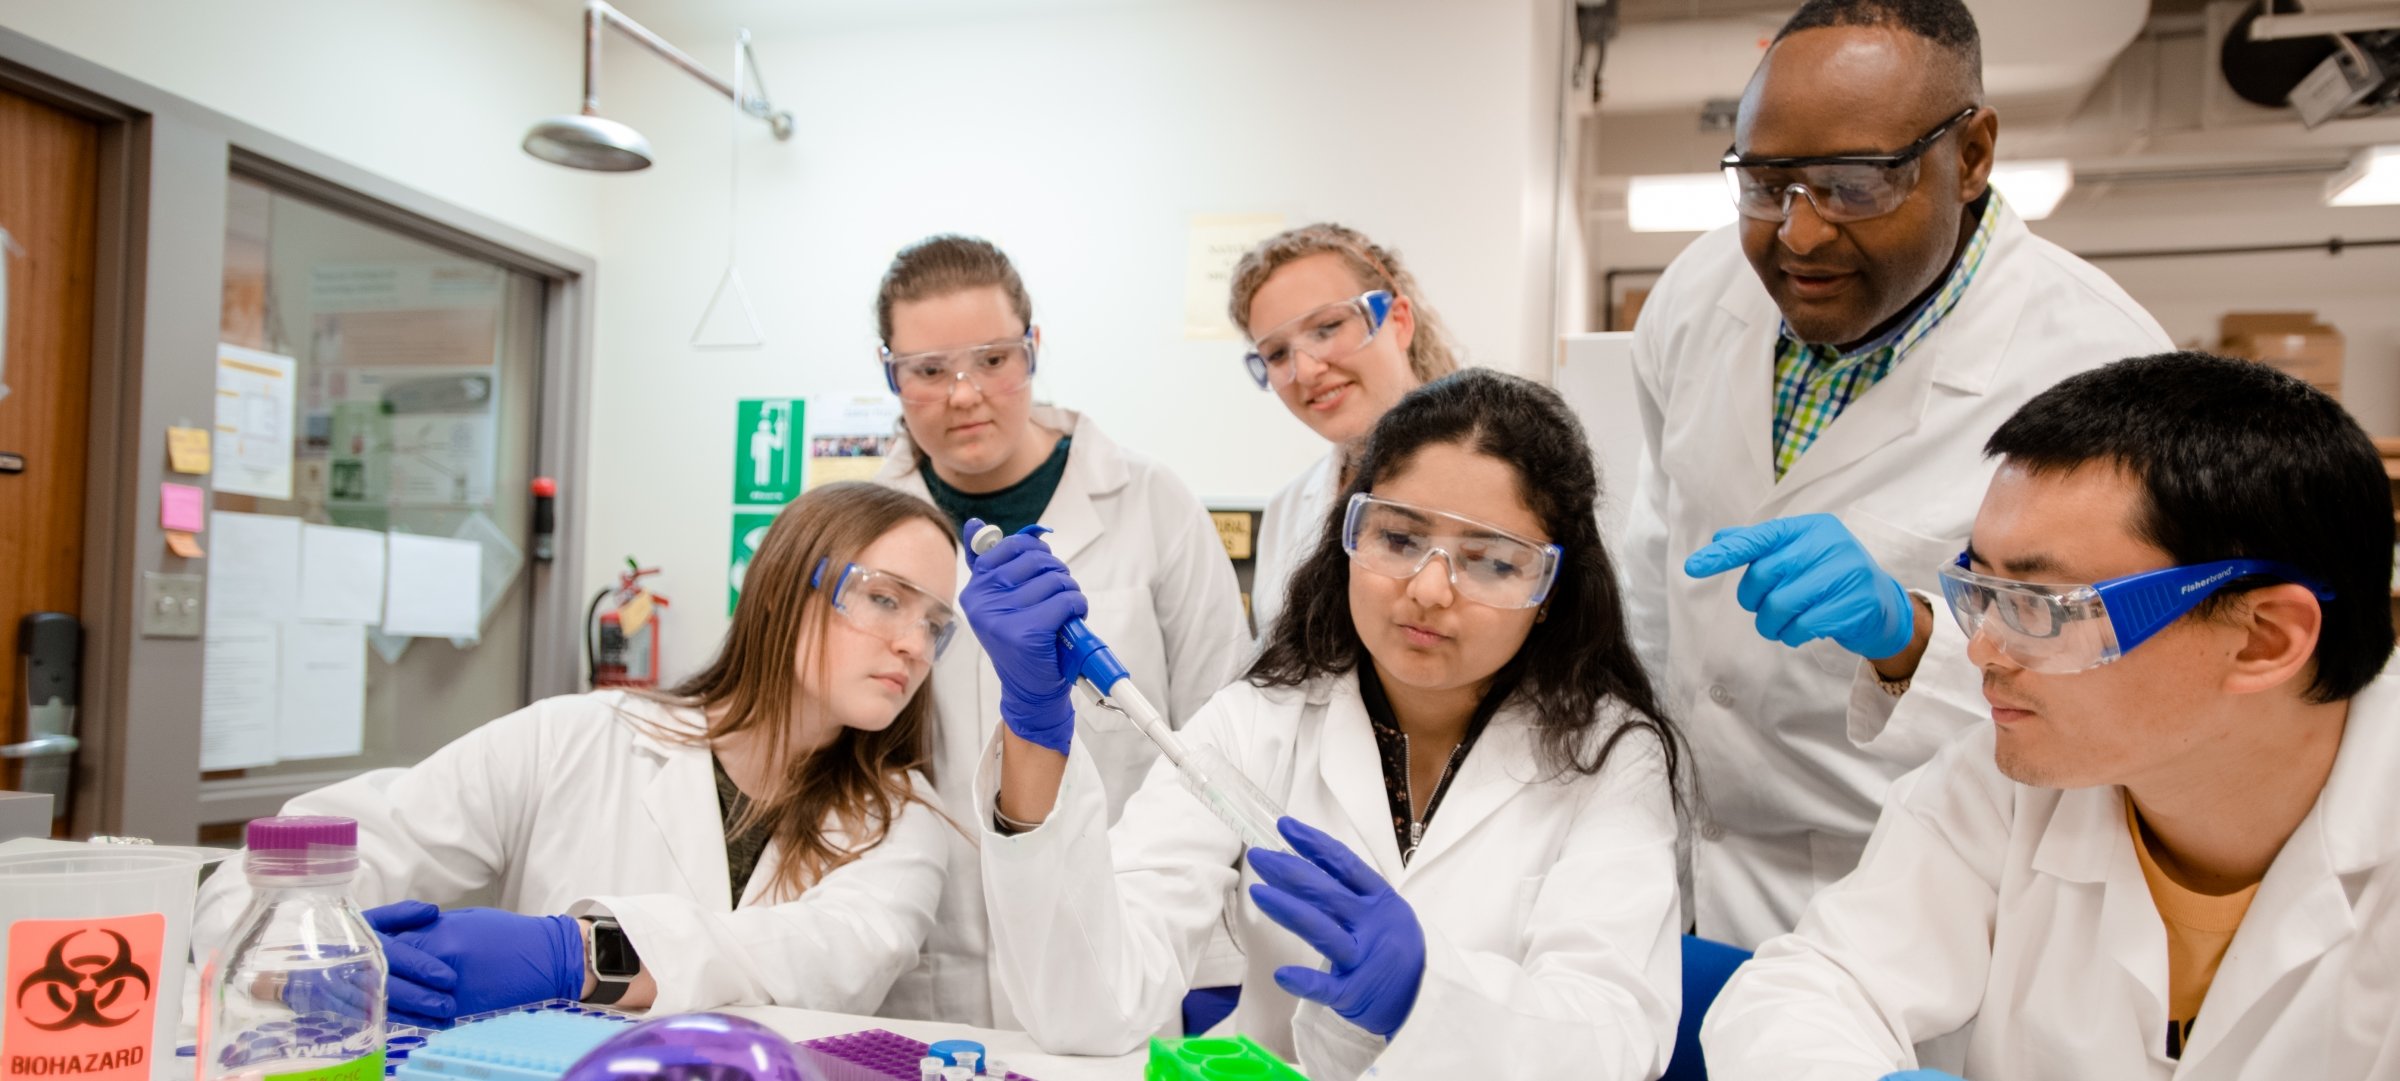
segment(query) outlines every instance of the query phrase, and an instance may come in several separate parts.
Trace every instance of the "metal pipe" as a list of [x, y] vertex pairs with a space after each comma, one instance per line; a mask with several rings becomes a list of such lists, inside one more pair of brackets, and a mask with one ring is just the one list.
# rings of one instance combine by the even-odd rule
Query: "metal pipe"
[[601, 53], [602, 17], [599, 9], [606, 6], [595, 0], [586, 4], [584, 15], [584, 58], [582, 115], [598, 116], [598, 82]]
[[[731, 100], [739, 102], [740, 98], [732, 85], [714, 74], [694, 59], [613, 7], [604, 0], [587, 0], [587, 17], [595, 15], [602, 21], [705, 83]], [[592, 47], [596, 56], [597, 44]]]

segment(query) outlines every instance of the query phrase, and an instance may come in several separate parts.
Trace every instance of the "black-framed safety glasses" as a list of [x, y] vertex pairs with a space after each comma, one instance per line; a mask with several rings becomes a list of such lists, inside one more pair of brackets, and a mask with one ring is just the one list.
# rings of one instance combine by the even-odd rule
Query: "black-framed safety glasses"
[[1831, 224], [1858, 221], [1889, 214], [1903, 203], [1918, 181], [1922, 155], [1983, 109], [1976, 104], [1959, 111], [1910, 144], [1891, 154], [1745, 158], [1730, 146], [1719, 164], [1728, 180], [1738, 212], [1745, 218], [1774, 222], [1786, 221], [1793, 196], [1807, 197], [1819, 217]]

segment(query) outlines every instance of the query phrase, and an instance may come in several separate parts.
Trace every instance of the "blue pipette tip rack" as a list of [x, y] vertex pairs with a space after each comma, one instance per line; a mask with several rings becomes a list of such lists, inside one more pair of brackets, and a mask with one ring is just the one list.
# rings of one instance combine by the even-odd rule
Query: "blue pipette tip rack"
[[[517, 1014], [545, 1014], [586, 1017], [614, 1022], [619, 1025], [629, 1025], [642, 1020], [639, 1016], [572, 1000], [556, 999], [506, 1009], [462, 1016], [452, 1023], [452, 1028]], [[385, 1031], [385, 1077], [396, 1077], [412, 1056], [421, 1051], [440, 1030], [429, 1030], [387, 1020]], [[341, 1024], [346, 1020], [328, 1010], [296, 1016], [289, 1025], [296, 1028]], [[179, 1057], [196, 1057], [197, 1047], [189, 1044], [176, 1048]]]
[[400, 1081], [558, 1081], [572, 1064], [611, 1037], [626, 1030], [619, 1019], [556, 1011], [519, 1012], [468, 1021], [427, 1038], [422, 1046], [413, 1051], [393, 1076]]
[[[795, 1046], [826, 1081], [919, 1081], [919, 1062], [929, 1054], [931, 1045], [884, 1030], [874, 1029], [805, 1041]], [[981, 1081], [1034, 1081], [1024, 1075], [1011, 1071], [1004, 1075], [981, 1075]]]

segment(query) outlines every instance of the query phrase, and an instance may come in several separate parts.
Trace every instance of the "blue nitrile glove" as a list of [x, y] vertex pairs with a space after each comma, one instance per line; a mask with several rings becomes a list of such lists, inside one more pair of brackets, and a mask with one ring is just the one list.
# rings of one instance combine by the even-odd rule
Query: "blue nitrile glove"
[[1830, 638], [1844, 649], [1869, 659], [1883, 659], [1904, 651], [1914, 638], [1916, 613], [1913, 599], [1836, 517], [1828, 514], [1811, 514], [1718, 531], [1711, 542], [1688, 557], [1683, 570], [1693, 578], [1706, 578], [1748, 564], [1736, 592], [1742, 608], [1756, 614], [1756, 628], [1762, 636], [1795, 648], [1817, 638]]
[[[960, 604], [982, 648], [991, 659], [1002, 686], [1000, 708], [1004, 721], [1020, 738], [1065, 755], [1074, 729], [1074, 708], [1069, 692], [1073, 679], [1059, 641], [1059, 631], [1070, 621], [1088, 614], [1088, 603], [1065, 566], [1041, 538], [1042, 527], [1035, 526], [1002, 540], [988, 552], [971, 556], [972, 578], [960, 594]], [[984, 523], [972, 518], [963, 527], [969, 542]]]
[[1421, 985], [1427, 957], [1424, 933], [1411, 907], [1373, 868], [1340, 842], [1292, 818], [1283, 817], [1277, 827], [1301, 858], [1252, 847], [1247, 856], [1263, 882], [1251, 886], [1251, 896], [1263, 913], [1325, 955], [1331, 965], [1329, 973], [1291, 965], [1278, 968], [1273, 976], [1280, 987], [1296, 996], [1321, 1003], [1366, 1031], [1390, 1039], [1408, 1018]]
[[[439, 908], [428, 903], [410, 900], [366, 910], [362, 915], [381, 940], [389, 972], [385, 990], [388, 1012], [393, 1019], [420, 1027], [438, 1027], [428, 1021], [445, 1021], [459, 1014], [455, 994], [459, 981], [457, 972], [447, 964], [411, 944], [398, 941], [392, 936], [429, 927], [440, 914]], [[294, 984], [313, 999], [345, 996], [348, 989], [337, 986], [319, 986], [328, 981], [315, 981], [307, 985]], [[287, 986], [286, 1001], [299, 1010], [300, 1004], [292, 1001], [292, 988]]]
[[[490, 908], [460, 908], [441, 911], [429, 921], [422, 920], [423, 902], [404, 901], [367, 912], [371, 926], [416, 922], [412, 928], [384, 935], [394, 983], [402, 981], [404, 960], [412, 983], [440, 977], [437, 965], [447, 967], [455, 984], [448, 1012], [421, 1015], [445, 1024], [454, 1018], [548, 1000], [580, 998], [585, 976], [581, 930], [574, 918], [565, 915], [527, 916]], [[419, 1024], [419, 1020], [403, 1016], [406, 1023]]]

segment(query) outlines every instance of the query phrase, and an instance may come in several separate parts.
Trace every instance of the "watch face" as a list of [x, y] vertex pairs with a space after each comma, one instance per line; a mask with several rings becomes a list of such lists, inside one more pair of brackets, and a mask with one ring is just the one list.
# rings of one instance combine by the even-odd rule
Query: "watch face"
[[637, 955], [621, 928], [606, 924], [595, 924], [593, 938], [595, 954], [594, 969], [599, 976], [631, 979], [640, 972], [640, 963]]

